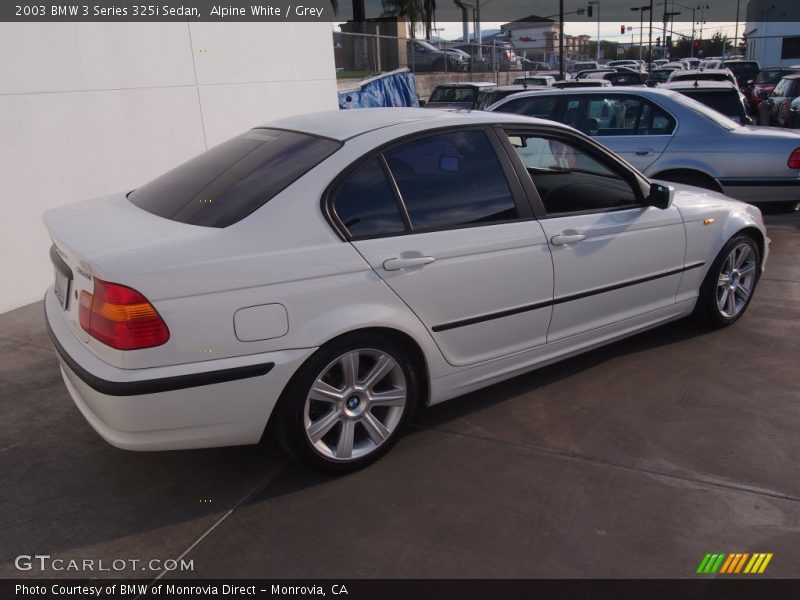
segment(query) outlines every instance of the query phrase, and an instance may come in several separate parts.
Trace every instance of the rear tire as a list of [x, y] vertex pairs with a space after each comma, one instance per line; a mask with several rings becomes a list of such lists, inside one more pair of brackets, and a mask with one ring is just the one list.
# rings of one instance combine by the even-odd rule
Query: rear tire
[[737, 234], [726, 243], [714, 261], [701, 286], [698, 300], [692, 317], [703, 324], [716, 328], [726, 327], [734, 323], [744, 314], [750, 303], [760, 276], [760, 268], [761, 260], [759, 246], [751, 236], [743, 234]]
[[419, 376], [413, 360], [404, 347], [393, 340], [370, 332], [359, 332], [341, 337], [322, 347], [304, 363], [290, 381], [280, 399], [271, 423], [272, 434], [292, 457], [317, 469], [341, 473], [357, 470], [379, 459], [395, 444], [414, 409], [419, 397]]

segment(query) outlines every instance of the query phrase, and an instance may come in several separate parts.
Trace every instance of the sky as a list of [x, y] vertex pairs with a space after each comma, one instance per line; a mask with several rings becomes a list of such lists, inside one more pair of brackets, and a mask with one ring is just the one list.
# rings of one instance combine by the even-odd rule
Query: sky
[[[639, 20], [637, 18], [623, 24], [631, 28], [624, 36], [620, 35], [620, 26], [624, 23], [600, 21], [600, 39], [625, 43], [630, 43], [631, 33], [634, 33], [634, 42], [638, 44], [639, 34]], [[593, 40], [597, 38], [597, 20], [588, 23], [565, 22], [564, 27], [565, 35], [590, 35]], [[718, 31], [733, 38], [736, 28], [736, 22], [708, 22], [703, 25], [703, 37], [708, 38]], [[462, 33], [462, 23], [437, 23], [437, 35], [446, 39], [452, 39], [460, 37]], [[673, 32], [690, 36], [692, 32], [692, 22], [675, 22]], [[664, 25], [659, 21], [653, 21], [653, 38], [660, 36]], [[498, 29], [504, 22], [482, 23], [481, 30]], [[646, 19], [643, 24], [644, 35], [646, 39], [649, 29], [649, 24]], [[695, 37], [700, 38], [700, 24], [695, 24]], [[745, 23], [741, 22], [737, 31], [739, 36], [743, 33]]]

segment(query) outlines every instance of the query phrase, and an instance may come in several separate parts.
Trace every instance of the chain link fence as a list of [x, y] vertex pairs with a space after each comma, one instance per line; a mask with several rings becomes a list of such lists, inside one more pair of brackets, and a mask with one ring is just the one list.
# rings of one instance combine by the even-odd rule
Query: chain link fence
[[457, 76], [462, 74], [465, 80], [476, 79], [472, 76], [478, 75], [497, 83], [506, 83], [524, 72], [550, 71], [558, 68], [556, 57], [540, 51], [517, 51], [509, 42], [494, 40], [488, 43], [478, 44], [474, 42], [435, 42], [380, 33], [380, 27], [376, 26], [372, 32], [341, 31], [334, 34], [334, 51], [338, 78], [353, 78], [364, 77], [404, 67], [415, 73], [437, 73]]

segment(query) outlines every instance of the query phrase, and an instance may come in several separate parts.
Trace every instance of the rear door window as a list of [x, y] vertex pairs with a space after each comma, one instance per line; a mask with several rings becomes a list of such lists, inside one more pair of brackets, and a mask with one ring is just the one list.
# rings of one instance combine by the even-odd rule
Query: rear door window
[[498, 111], [554, 120], [558, 100], [558, 96], [530, 97], [530, 96], [509, 101], [498, 108]]
[[398, 187], [402, 201], [407, 209], [413, 230], [441, 229], [513, 220], [519, 215], [507, 180], [497, 155], [485, 132], [481, 130], [468, 130], [431, 135], [404, 143], [385, 152], [385, 158]]
[[337, 150], [342, 144], [332, 140], [297, 132], [261, 128], [252, 130], [214, 147], [128, 194], [129, 201], [143, 210], [164, 218], [188, 224], [213, 227], [226, 227], [248, 216]]
[[382, 236], [401, 233], [405, 230], [405, 224], [395, 196], [379, 158], [374, 158], [358, 166], [339, 186], [332, 197], [334, 210], [342, 224], [354, 238]]
[[661, 108], [642, 98], [624, 95], [593, 95], [570, 97], [566, 105], [562, 122], [592, 136], [649, 135], [670, 135], [675, 128], [675, 120]]

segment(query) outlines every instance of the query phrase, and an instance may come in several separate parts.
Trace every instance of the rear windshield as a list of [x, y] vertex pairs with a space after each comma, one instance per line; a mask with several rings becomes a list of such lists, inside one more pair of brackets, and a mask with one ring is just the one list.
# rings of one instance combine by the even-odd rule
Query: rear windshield
[[731, 92], [716, 92], [681, 90], [682, 93], [721, 113], [726, 116], [733, 118], [740, 123], [744, 122], [745, 113], [744, 108], [738, 95], [733, 89]]
[[476, 88], [472, 87], [436, 87], [429, 98], [429, 102], [474, 102], [477, 92]]
[[214, 147], [130, 193], [127, 198], [139, 208], [161, 217], [187, 224], [214, 227], [225, 227], [237, 222], [249, 215], [337, 150], [342, 145], [338, 142], [301, 133], [270, 129], [254, 129]]
[[726, 62], [724, 66], [731, 70], [738, 79], [751, 79], [755, 77], [759, 70], [759, 66], [757, 62]]
[[716, 110], [711, 108], [706, 105], [683, 94], [677, 94], [674, 97], [675, 100], [686, 106], [719, 126], [731, 131], [738, 129], [740, 124]]
[[710, 81], [731, 81], [731, 77], [727, 73], [721, 72], [714, 73], [712, 72], [698, 72], [683, 73], [679, 72], [675, 75], [673, 75], [673, 80], [687, 80]]
[[759, 73], [756, 80], [756, 83], [763, 84], [774, 84], [778, 82], [788, 71], [774, 70], [770, 71], [768, 70], [764, 70]]

